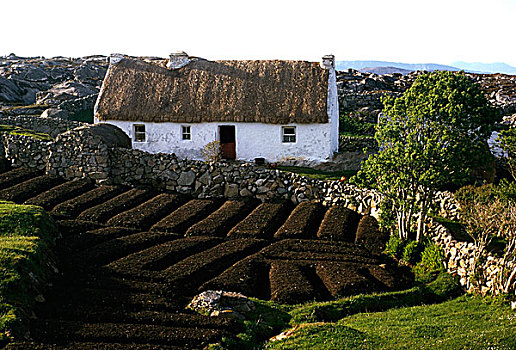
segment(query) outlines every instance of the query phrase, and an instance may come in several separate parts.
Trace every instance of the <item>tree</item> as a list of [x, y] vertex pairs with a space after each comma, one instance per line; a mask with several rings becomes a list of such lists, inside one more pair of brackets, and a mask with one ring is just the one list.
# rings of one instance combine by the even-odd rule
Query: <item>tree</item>
[[511, 174], [514, 180], [516, 180], [516, 127], [512, 127], [507, 130], [502, 131], [500, 135], [500, 143], [502, 148], [505, 153], [507, 164], [509, 168]]
[[436, 72], [421, 74], [409, 89], [400, 98], [388, 97], [384, 99], [384, 109], [376, 129], [375, 137], [381, 152], [368, 158], [353, 181], [358, 184], [375, 188], [383, 194], [392, 211], [398, 233], [402, 239], [408, 238], [410, 232], [416, 232], [416, 240], [421, 241], [425, 230], [425, 223], [437, 190], [443, 186], [451, 183], [462, 184], [468, 180], [472, 170], [492, 157], [489, 153], [486, 142], [499, 115], [489, 104], [479, 87], [462, 72]]

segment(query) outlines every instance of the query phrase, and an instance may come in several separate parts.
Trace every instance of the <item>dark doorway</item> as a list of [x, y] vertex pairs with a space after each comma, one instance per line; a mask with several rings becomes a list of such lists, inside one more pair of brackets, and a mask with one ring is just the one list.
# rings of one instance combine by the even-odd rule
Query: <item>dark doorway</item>
[[235, 126], [219, 126], [219, 133], [221, 148], [222, 158], [227, 159], [236, 159], [236, 143], [235, 130]]

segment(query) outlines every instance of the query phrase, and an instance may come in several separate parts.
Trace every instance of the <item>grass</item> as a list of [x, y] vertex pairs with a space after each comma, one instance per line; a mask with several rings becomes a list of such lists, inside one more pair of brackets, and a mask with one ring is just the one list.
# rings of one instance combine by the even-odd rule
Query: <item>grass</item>
[[348, 180], [352, 176], [356, 174], [357, 171], [324, 171], [306, 167], [282, 166], [278, 166], [278, 169], [282, 171], [295, 173], [304, 176], [311, 178], [322, 180], [338, 180], [342, 177], [346, 177]]
[[34, 132], [34, 131], [22, 128], [17, 126], [7, 125], [0, 125], [0, 132], [4, 132], [9, 134], [12, 135], [17, 135], [28, 136], [38, 140], [45, 141], [49, 141], [53, 140], [51, 136], [47, 134], [43, 133]]
[[374, 139], [374, 136], [372, 135], [362, 134], [350, 131], [341, 131], [340, 133], [339, 131], [339, 136], [348, 137], [358, 138], [363, 139]]
[[6, 108], [7, 111], [21, 109], [30, 109], [39, 108], [44, 109], [52, 107], [50, 105], [42, 104], [32, 104], [30, 105], [17, 105]]
[[307, 324], [295, 331], [292, 336], [284, 340], [267, 344], [266, 349], [405, 349], [514, 349], [516, 345], [516, 314], [506, 305], [494, 305], [486, 303], [479, 298], [466, 295], [455, 299], [434, 305], [429, 305], [391, 309], [385, 312], [373, 313], [363, 313], [350, 316], [333, 323]]
[[18, 205], [13, 203], [0, 201], [0, 336], [0, 347], [16, 337], [22, 335], [26, 326], [26, 315], [30, 314], [30, 309], [35, 300], [51, 277], [52, 273], [52, 249], [57, 232], [52, 220], [48, 216], [41, 207], [34, 206]]
[[235, 342], [226, 340], [225, 348], [238, 349], [251, 349], [260, 347], [262, 342], [292, 326], [317, 325], [329, 322], [336, 322], [350, 315], [366, 312], [388, 310], [388, 309], [440, 302], [460, 294], [458, 280], [448, 274], [442, 274], [434, 281], [425, 285], [420, 285], [405, 291], [381, 293], [377, 294], [360, 295], [328, 302], [313, 302], [300, 305], [281, 305], [268, 301], [254, 300], [257, 307], [255, 311], [245, 316], [249, 317], [245, 322], [245, 332], [238, 335], [239, 339]]

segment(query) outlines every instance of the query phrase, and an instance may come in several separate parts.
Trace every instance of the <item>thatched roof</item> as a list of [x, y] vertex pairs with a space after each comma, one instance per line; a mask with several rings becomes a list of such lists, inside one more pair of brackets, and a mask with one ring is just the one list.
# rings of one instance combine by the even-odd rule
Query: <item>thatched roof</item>
[[320, 67], [318, 63], [299, 61], [210, 61], [202, 59], [195, 59], [183, 68], [171, 70], [154, 63], [145, 62], [141, 60], [125, 58], [111, 66], [105, 78], [102, 92], [98, 101], [96, 116], [101, 120], [120, 120], [158, 122], [177, 122], [192, 123], [221, 121], [228, 122], [258, 122], [279, 124], [296, 123], [327, 123], [328, 71]]

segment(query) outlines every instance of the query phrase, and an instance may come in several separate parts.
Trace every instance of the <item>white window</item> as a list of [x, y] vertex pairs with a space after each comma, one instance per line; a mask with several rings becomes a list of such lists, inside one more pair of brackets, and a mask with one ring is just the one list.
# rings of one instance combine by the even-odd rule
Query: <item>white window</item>
[[183, 126], [181, 127], [182, 131], [182, 140], [191, 140], [191, 127], [189, 126]]
[[296, 141], [296, 127], [292, 126], [288, 126], [290, 127], [282, 127], [282, 142], [285, 143], [295, 143]]
[[137, 142], [146, 142], [146, 134], [145, 125], [141, 124], [135, 124], [133, 125], [134, 131], [134, 141]]

